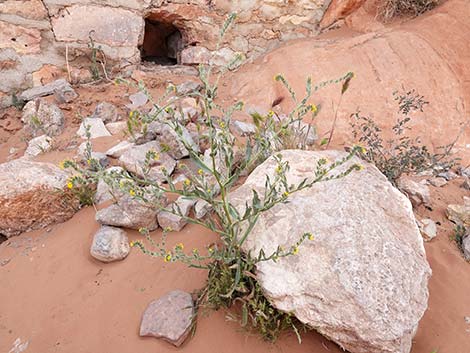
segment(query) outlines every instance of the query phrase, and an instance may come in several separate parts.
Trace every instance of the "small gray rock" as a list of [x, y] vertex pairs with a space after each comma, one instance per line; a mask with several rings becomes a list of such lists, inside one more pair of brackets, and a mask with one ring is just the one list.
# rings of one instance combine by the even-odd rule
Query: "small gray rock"
[[398, 189], [408, 196], [414, 207], [416, 207], [422, 204], [429, 205], [431, 200], [430, 193], [428, 186], [422, 183], [419, 183], [406, 176], [403, 176], [397, 181]]
[[106, 128], [102, 120], [98, 118], [85, 118], [82, 123], [77, 133], [82, 139], [87, 139], [87, 127], [89, 127], [90, 139], [100, 138], [98, 137], [112, 136]]
[[187, 95], [193, 92], [198, 92], [202, 89], [202, 85], [200, 83], [192, 81], [188, 81], [178, 85], [176, 88], [178, 94], [183, 95]]
[[132, 102], [126, 106], [131, 110], [134, 110], [143, 106], [148, 103], [148, 98], [146, 94], [140, 91], [136, 93], [129, 96], [129, 100]]
[[29, 141], [28, 146], [25, 152], [25, 156], [28, 157], [34, 157], [46, 152], [50, 151], [52, 148], [52, 138], [46, 135], [41, 135]]
[[195, 205], [194, 208], [195, 215], [196, 219], [200, 219], [204, 218], [207, 214], [209, 212], [212, 210], [212, 206], [206, 201], [202, 200], [198, 200]]
[[75, 91], [70, 85], [66, 85], [55, 90], [54, 93], [55, 100], [60, 104], [66, 103], [70, 103], [78, 97], [78, 95]]
[[430, 184], [435, 187], [441, 187], [445, 186], [448, 182], [445, 178], [441, 177], [437, 177], [429, 179], [428, 180], [429, 184]]
[[128, 129], [127, 122], [125, 121], [117, 121], [119, 122], [114, 122], [105, 124], [107, 130], [113, 135], [115, 135], [123, 132], [127, 130]]
[[128, 256], [130, 249], [128, 238], [126, 232], [119, 228], [106, 226], [102, 226], [94, 237], [90, 253], [94, 258], [103, 262], [111, 262], [121, 260]]
[[[106, 183], [101, 177], [97, 184], [97, 188], [94, 199], [96, 204], [100, 204], [107, 201], [111, 200], [115, 197], [119, 198], [124, 196], [123, 195], [122, 191], [118, 189], [114, 190], [111, 186]], [[125, 172], [123, 168], [117, 166], [113, 166], [105, 170], [105, 175], [114, 175], [119, 178], [117, 181], [121, 179], [119, 175]]]
[[59, 79], [48, 84], [41, 86], [34, 87], [30, 89], [24, 91], [18, 96], [19, 100], [28, 101], [34, 100], [38, 98], [54, 94], [56, 92], [72, 89], [69, 83], [64, 79]]
[[114, 146], [104, 153], [107, 155], [113, 158], [119, 158], [127, 151], [131, 148], [135, 146], [135, 144], [128, 141], [123, 141], [118, 144]]
[[169, 206], [176, 212], [178, 212], [178, 208], [181, 213], [184, 217], [165, 211], [158, 212], [158, 222], [161, 228], [166, 229], [170, 229], [173, 231], [181, 231], [188, 222], [183, 218], [188, 216], [190, 212], [196, 201], [194, 200], [187, 199], [181, 196], [176, 200], [174, 204]]
[[452, 171], [445, 171], [447, 172], [442, 172], [437, 175], [439, 177], [441, 177], [447, 180], [448, 181], [452, 180], [458, 177], [458, 175]]
[[182, 136], [180, 137], [171, 127], [163, 123], [159, 132], [158, 140], [160, 144], [168, 148], [168, 154], [175, 159], [178, 160], [189, 156], [189, 153], [185, 146], [181, 140], [182, 138], [187, 145], [191, 146], [192, 150], [199, 151], [199, 147], [193, 140], [190, 133], [185, 127], [181, 127], [182, 131]]
[[431, 240], [437, 236], [437, 226], [435, 222], [433, 220], [429, 219], [423, 219], [418, 224], [421, 232], [423, 236], [426, 241], [430, 241]]
[[38, 99], [29, 102], [24, 106], [21, 120], [25, 125], [25, 132], [29, 135], [36, 136], [45, 134], [49, 136], [56, 136], [62, 133], [64, 126], [64, 117], [62, 111], [54, 104], [49, 103], [42, 99]]
[[177, 347], [181, 346], [190, 333], [191, 328], [195, 311], [191, 294], [178, 290], [171, 292], [160, 298], [150, 303], [143, 315], [140, 330], [140, 336], [149, 336], [157, 338], [161, 338], [167, 341]]
[[462, 249], [464, 254], [464, 258], [468, 261], [470, 261], [470, 236], [468, 233], [465, 238], [463, 240], [462, 245]]
[[232, 127], [234, 128], [235, 132], [241, 136], [250, 136], [255, 134], [257, 129], [255, 125], [253, 124], [235, 120], [234, 122], [233, 120]]
[[118, 112], [116, 106], [110, 103], [104, 102], [102, 102], [96, 106], [95, 110], [92, 116], [92, 118], [96, 118], [101, 119], [104, 123], [108, 123], [115, 122], [119, 120]]

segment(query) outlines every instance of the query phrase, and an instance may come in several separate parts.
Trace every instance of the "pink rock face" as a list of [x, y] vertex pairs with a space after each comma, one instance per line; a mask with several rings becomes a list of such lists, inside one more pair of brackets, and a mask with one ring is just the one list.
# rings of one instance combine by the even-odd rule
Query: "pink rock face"
[[29, 19], [38, 20], [47, 18], [47, 12], [41, 0], [26, 0], [22, 1], [18, 0], [7, 0], [0, 3], [0, 13], [5, 14], [9, 14], [18, 16]]
[[15, 50], [19, 54], [34, 54], [40, 52], [41, 32], [37, 29], [28, 28], [0, 21], [0, 49], [6, 49], [10, 48]]
[[160, 298], [150, 303], [144, 313], [141, 324], [140, 331], [140, 336], [149, 336], [163, 339], [178, 347], [182, 344], [190, 333], [194, 312], [194, 304], [191, 295], [179, 290], [171, 292]]
[[90, 31], [93, 31], [93, 38], [97, 43], [111, 46], [128, 47], [136, 47], [141, 42], [142, 38], [144, 22], [142, 18], [133, 12], [123, 9], [88, 5], [82, 6], [77, 5], [68, 8], [64, 11], [59, 16], [52, 19], [52, 23], [55, 35], [58, 41], [64, 41], [69, 42], [74, 41], [89, 42]]

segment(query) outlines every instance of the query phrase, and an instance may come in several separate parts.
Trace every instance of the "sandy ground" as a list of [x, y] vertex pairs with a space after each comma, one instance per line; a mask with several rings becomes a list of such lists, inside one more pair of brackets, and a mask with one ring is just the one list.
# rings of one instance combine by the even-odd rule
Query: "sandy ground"
[[[304, 334], [302, 346], [298, 344], [295, 336], [288, 333], [274, 345], [262, 341], [257, 337], [241, 330], [237, 324], [226, 320], [223, 310], [199, 317], [196, 335], [179, 349], [153, 338], [140, 338], [138, 332], [141, 316], [148, 303], [171, 290], [178, 289], [192, 291], [204, 286], [205, 271], [189, 269], [177, 264], [166, 264], [160, 259], [150, 258], [133, 248], [128, 258], [119, 263], [103, 264], [93, 259], [89, 253], [92, 238], [99, 226], [94, 220], [95, 208], [89, 207], [80, 211], [68, 222], [12, 238], [0, 244], [0, 353], [9, 352], [17, 338], [30, 343], [26, 352], [37, 353], [65, 352], [72, 353], [190, 352], [194, 353], [285, 352], [342, 352], [337, 346], [314, 332]], [[470, 317], [470, 264], [465, 262], [452, 239], [453, 225], [445, 218], [445, 209], [449, 203], [462, 203], [462, 196], [470, 196], [470, 192], [458, 187], [462, 180], [455, 180], [441, 188], [432, 188], [432, 210], [422, 208], [416, 209], [417, 218], [430, 218], [440, 223], [437, 238], [424, 244], [433, 273], [429, 284], [430, 292], [429, 307], [420, 324], [413, 346], [412, 353], [470, 353], [470, 324], [466, 323], [464, 317]], [[55, 150], [36, 159], [56, 163], [74, 156], [76, 148], [82, 141], [75, 136], [81, 117], [92, 113], [97, 103], [107, 101], [122, 106], [128, 103], [127, 96], [134, 92], [126, 87], [109, 85], [79, 87], [80, 98], [71, 104], [61, 106], [66, 116], [66, 132], [55, 141]], [[0, 114], [0, 162], [22, 156], [27, 144], [21, 132], [20, 113], [11, 107]], [[183, 242], [187, 248], [202, 247], [215, 239], [202, 229], [189, 225], [182, 232], [171, 234], [170, 243]], [[95, 150], [103, 151], [123, 139], [124, 134], [95, 140]], [[166, 79], [161, 77], [155, 81], [149, 80], [152, 92], [156, 94], [162, 91]], [[131, 231], [129, 240], [136, 240], [141, 236]], [[224, 101], [233, 101], [233, 97], [227, 94]], [[120, 112], [124, 118], [128, 113], [123, 108]], [[336, 148], [344, 143], [338, 139]], [[153, 235], [157, 238], [162, 235], [157, 232]]]

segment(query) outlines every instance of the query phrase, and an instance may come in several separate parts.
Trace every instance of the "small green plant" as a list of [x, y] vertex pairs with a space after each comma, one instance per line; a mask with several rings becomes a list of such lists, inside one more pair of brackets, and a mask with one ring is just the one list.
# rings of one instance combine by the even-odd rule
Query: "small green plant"
[[463, 241], [465, 237], [467, 234], [467, 230], [465, 226], [461, 225], [457, 225], [454, 229], [453, 239], [455, 242], [459, 250], [463, 253]]
[[378, 8], [378, 12], [381, 18], [386, 21], [390, 20], [394, 18], [406, 15], [415, 17], [420, 15], [434, 8], [441, 3], [441, 0], [384, 0]]
[[354, 138], [365, 147], [360, 156], [367, 161], [372, 163], [394, 184], [401, 175], [408, 173], [417, 173], [431, 169], [447, 170], [456, 165], [459, 159], [452, 157], [452, 151], [456, 141], [444, 146], [437, 148], [435, 153], [431, 153], [426, 145], [422, 144], [419, 137], [413, 138], [406, 133], [411, 129], [408, 126], [412, 118], [410, 114], [415, 111], [422, 111], [428, 103], [424, 98], [413, 90], [402, 93], [395, 92], [394, 95], [399, 107], [398, 111], [399, 115], [395, 124], [390, 131], [393, 137], [385, 141], [383, 135], [383, 131], [372, 118], [361, 115], [359, 111], [351, 116], [352, 120], [351, 124]]
[[[91, 51], [90, 56], [91, 63], [90, 67], [90, 71], [92, 75], [92, 79], [95, 81], [101, 80], [102, 76], [100, 69], [101, 65], [105, 76], [107, 76], [106, 74], [105, 63], [103, 62], [105, 57], [101, 46], [96, 46], [93, 36], [94, 31], [90, 31], [89, 36], [89, 40], [88, 47]], [[103, 60], [98, 59], [98, 54], [101, 54]]]
[[21, 99], [15, 94], [13, 94], [12, 97], [12, 106], [13, 106], [18, 110], [22, 111], [27, 102]]

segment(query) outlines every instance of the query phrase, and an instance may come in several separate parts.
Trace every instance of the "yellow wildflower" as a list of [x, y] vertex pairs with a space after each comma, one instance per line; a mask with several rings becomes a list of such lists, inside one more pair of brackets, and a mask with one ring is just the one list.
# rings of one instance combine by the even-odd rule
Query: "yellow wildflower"
[[65, 160], [61, 162], [60, 162], [59, 166], [61, 170], [65, 169], [65, 165], [67, 161]]
[[68, 181], [67, 183], [67, 187], [68, 189], [72, 189], [73, 187], [74, 186], [72, 181]]
[[134, 247], [135, 243], [134, 241], [131, 241], [129, 245], [131, 246], [129, 247]]
[[167, 253], [164, 259], [164, 262], [170, 262], [172, 258], [172, 256], [171, 252], [167, 252]]
[[316, 105], [315, 104], [311, 104], [310, 106], [310, 110], [314, 113], [317, 112], [318, 109]]
[[314, 235], [312, 233], [308, 233], [308, 240], [312, 240], [310, 241], [314, 240]]
[[220, 126], [221, 128], [225, 128], [225, 126], [226, 126], [224, 122], [220, 122]]
[[135, 196], [136, 194], [136, 193], [132, 188], [131, 190], [130, 188], [129, 193], [131, 196]]
[[190, 186], [191, 185], [191, 181], [189, 179], [185, 179], [184, 183], [186, 186]]
[[280, 174], [282, 171], [282, 166], [280, 165], [279, 164], [275, 170], [277, 174]]
[[289, 196], [289, 192], [287, 191], [286, 190], [283, 194], [284, 197], [288, 197]]
[[214, 250], [212, 247], [208, 249], [208, 250], [211, 255], [214, 251]]
[[294, 248], [293, 246], [292, 253], [293, 255], [297, 255], [299, 251], [299, 249], [296, 245]]
[[134, 111], [130, 111], [129, 116], [132, 120], [133, 117], [135, 112]]
[[194, 255], [198, 255], [199, 253], [198, 249], [194, 248], [192, 251]]
[[204, 173], [202, 169], [199, 169], [198, 172], [199, 175], [203, 175], [203, 173]]
[[184, 245], [183, 243], [180, 243], [176, 244], [175, 248], [178, 250], [182, 250], [184, 249]]
[[268, 117], [270, 118], [274, 116], [274, 113], [271, 109], [268, 113]]

